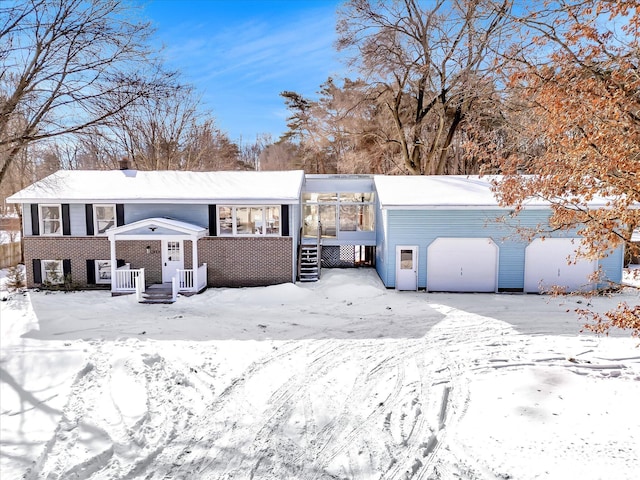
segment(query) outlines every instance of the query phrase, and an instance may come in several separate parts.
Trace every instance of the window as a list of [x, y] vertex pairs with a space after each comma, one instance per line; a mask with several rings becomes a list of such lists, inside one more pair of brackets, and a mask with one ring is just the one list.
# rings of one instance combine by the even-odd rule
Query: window
[[95, 284], [111, 284], [111, 260], [95, 260]]
[[115, 225], [116, 214], [115, 209], [115, 205], [111, 204], [109, 205], [94, 205], [94, 230], [96, 235], [105, 234], [106, 230], [107, 230]]
[[337, 237], [336, 225], [341, 232], [371, 232], [375, 230], [374, 192], [347, 192], [345, 193], [304, 193], [302, 198], [304, 203], [302, 211], [303, 215], [303, 236], [317, 236], [318, 221], [322, 226], [322, 237]]
[[409, 270], [413, 269], [413, 250], [407, 249], [409, 250], [402, 249], [400, 253], [400, 269], [405, 270]]
[[62, 235], [61, 205], [40, 205], [40, 209], [39, 213], [40, 217], [40, 230], [42, 235]]
[[243, 236], [250, 236], [261, 235], [276, 236], [280, 235], [280, 206], [220, 206], [218, 209], [219, 234], [222, 236], [230, 236], [234, 235]]
[[42, 277], [43, 283], [54, 285], [64, 283], [64, 279], [63, 260], [41, 260], [42, 272]]

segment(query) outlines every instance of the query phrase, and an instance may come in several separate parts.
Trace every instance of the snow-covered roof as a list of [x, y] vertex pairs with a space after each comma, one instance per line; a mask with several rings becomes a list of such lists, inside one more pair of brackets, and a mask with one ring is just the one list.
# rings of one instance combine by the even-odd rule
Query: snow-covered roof
[[216, 203], [225, 202], [241, 204], [262, 203], [293, 203], [298, 201], [304, 178], [304, 171], [280, 171], [276, 172], [234, 171], [206, 172], [114, 170], [108, 171], [61, 170], [33, 184], [9, 197], [7, 201], [11, 203], [41, 203], [49, 201], [70, 203], [107, 202], [147, 203]]
[[403, 208], [414, 207], [451, 207], [474, 206], [497, 207], [498, 203], [491, 189], [490, 181], [487, 177], [469, 176], [386, 176], [378, 175], [373, 178], [380, 203], [383, 208], [390, 208], [399, 207]]

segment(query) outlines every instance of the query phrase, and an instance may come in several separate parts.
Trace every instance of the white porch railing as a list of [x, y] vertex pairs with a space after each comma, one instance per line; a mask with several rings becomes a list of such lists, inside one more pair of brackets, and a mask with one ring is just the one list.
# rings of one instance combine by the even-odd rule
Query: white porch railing
[[176, 274], [177, 285], [178, 291], [197, 292], [203, 289], [207, 284], [207, 264], [205, 263], [197, 268], [197, 285], [195, 285], [194, 276], [194, 269], [177, 269]]
[[136, 285], [140, 285], [141, 291], [145, 291], [145, 283], [144, 268], [138, 269], [130, 269], [128, 265], [126, 265], [115, 270], [115, 279], [113, 279], [112, 290], [114, 292], [136, 292]]

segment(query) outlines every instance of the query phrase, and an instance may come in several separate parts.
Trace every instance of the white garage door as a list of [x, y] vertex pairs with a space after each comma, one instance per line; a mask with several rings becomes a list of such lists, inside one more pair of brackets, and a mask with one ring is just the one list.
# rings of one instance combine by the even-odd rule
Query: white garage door
[[497, 292], [498, 246], [489, 238], [438, 238], [431, 243], [427, 250], [427, 291], [482, 292]]
[[597, 259], [593, 261], [582, 259], [575, 263], [571, 263], [575, 257], [575, 252], [581, 240], [573, 238], [547, 238], [533, 240], [527, 247], [525, 253], [525, 269], [524, 292], [549, 292], [554, 287], [559, 287], [567, 291], [585, 290], [593, 287], [588, 282], [588, 278], [597, 268]]

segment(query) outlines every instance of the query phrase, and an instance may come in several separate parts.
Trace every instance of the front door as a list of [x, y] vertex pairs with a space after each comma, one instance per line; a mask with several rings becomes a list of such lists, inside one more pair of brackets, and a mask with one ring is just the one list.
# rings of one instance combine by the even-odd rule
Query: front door
[[417, 290], [418, 273], [417, 269], [418, 259], [418, 246], [396, 246], [396, 290]]
[[183, 240], [162, 240], [162, 283], [171, 282], [174, 275], [176, 275], [176, 269], [184, 269], [183, 246]]

